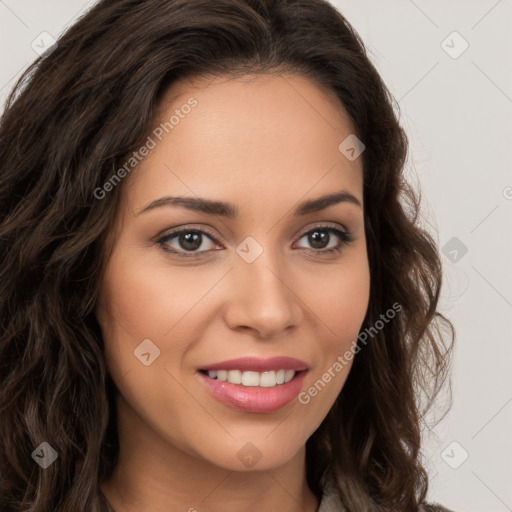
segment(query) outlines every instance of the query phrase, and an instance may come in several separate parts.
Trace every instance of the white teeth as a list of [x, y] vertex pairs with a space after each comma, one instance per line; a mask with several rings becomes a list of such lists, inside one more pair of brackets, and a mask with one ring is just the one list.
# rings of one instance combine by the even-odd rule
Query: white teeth
[[241, 384], [247, 387], [274, 387], [281, 384], [286, 383], [293, 379], [296, 373], [294, 370], [286, 370], [282, 369], [277, 371], [255, 372], [256, 371], [224, 370], [218, 370], [208, 371], [208, 376], [211, 378], [236, 384]]
[[241, 384], [242, 382], [242, 372], [239, 370], [231, 370], [228, 372], [228, 376], [227, 378], [228, 382], [236, 384]]
[[260, 376], [258, 372], [248, 371], [244, 371], [242, 374], [242, 385], [247, 386], [259, 386]]
[[295, 375], [295, 371], [291, 370], [286, 370], [285, 372], [284, 381], [285, 383], [290, 381], [294, 376]]
[[260, 378], [259, 385], [262, 387], [273, 387], [277, 385], [276, 376], [276, 375], [275, 371], [268, 371], [270, 372], [265, 372], [261, 373]]

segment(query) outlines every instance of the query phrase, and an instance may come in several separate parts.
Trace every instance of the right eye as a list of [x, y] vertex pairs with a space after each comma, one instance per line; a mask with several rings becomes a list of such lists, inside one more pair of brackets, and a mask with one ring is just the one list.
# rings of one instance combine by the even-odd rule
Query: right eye
[[[180, 257], [197, 257], [198, 255], [210, 251], [206, 250], [198, 250], [204, 246], [205, 236], [213, 242], [217, 242], [213, 234], [207, 230], [199, 229], [185, 228], [167, 234], [160, 238], [157, 242], [162, 248], [165, 251]], [[176, 238], [176, 240], [173, 245], [169, 243]]]

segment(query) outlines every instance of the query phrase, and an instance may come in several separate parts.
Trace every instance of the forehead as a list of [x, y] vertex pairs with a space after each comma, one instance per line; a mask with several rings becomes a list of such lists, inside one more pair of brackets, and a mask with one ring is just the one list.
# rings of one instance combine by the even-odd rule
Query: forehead
[[295, 202], [306, 195], [317, 196], [325, 192], [347, 188], [362, 199], [362, 160], [349, 161], [338, 149], [339, 144], [354, 131], [353, 123], [339, 100], [333, 92], [302, 76], [285, 74], [281, 75], [248, 75], [236, 78], [221, 77], [184, 80], [174, 83], [162, 98], [155, 112], [150, 136], [156, 144], [125, 182], [133, 210], [139, 209], [152, 200], [165, 194], [223, 198], [245, 197], [247, 207], [254, 206], [249, 199], [266, 197]]
[[[180, 111], [193, 96], [197, 104], [189, 121], [173, 128], [174, 140], [188, 127], [202, 137], [202, 141], [214, 140], [228, 134], [233, 139], [250, 144], [264, 141], [278, 146], [286, 139], [291, 147], [299, 142], [309, 142], [309, 146], [327, 137], [326, 143], [344, 133], [354, 133], [355, 129], [349, 116], [340, 100], [333, 91], [308, 78], [294, 74], [256, 74], [239, 77], [200, 77], [180, 80], [172, 85], [160, 101], [155, 112], [153, 123], [156, 126], [169, 120], [169, 114]], [[287, 132], [281, 132], [281, 128], [286, 128]]]

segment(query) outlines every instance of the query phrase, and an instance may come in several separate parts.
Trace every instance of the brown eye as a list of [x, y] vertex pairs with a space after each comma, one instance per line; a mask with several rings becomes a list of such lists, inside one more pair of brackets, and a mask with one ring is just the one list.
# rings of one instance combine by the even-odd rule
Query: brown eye
[[[216, 242], [214, 235], [205, 230], [193, 229], [181, 229], [181, 230], [170, 233], [160, 238], [157, 243], [161, 245], [163, 250], [167, 251], [180, 257], [193, 257], [206, 252], [209, 252], [207, 240], [208, 239], [212, 242]], [[203, 248], [203, 250], [198, 249]]]
[[[304, 234], [301, 239], [306, 238], [311, 247], [314, 252], [324, 252], [328, 253], [340, 251], [344, 245], [352, 241], [351, 235], [347, 232], [340, 229], [329, 226], [318, 226]], [[339, 243], [329, 247], [329, 244], [337, 238], [342, 241]]]

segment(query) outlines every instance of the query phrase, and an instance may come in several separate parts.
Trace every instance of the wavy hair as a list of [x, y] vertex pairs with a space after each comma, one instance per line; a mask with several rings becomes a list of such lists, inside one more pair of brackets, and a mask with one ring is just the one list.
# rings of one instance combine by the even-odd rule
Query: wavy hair
[[[397, 105], [371, 62], [360, 36], [331, 4], [321, 0], [101, 0], [60, 37], [56, 48], [39, 58], [24, 72], [9, 96], [0, 124], [0, 433], [0, 509], [4, 512], [106, 512], [99, 485], [115, 468], [119, 449], [114, 404], [114, 384], [106, 369], [101, 332], [94, 312], [103, 271], [111, 253], [105, 242], [120, 203], [122, 183], [109, 193], [108, 200], [98, 200], [94, 194], [150, 132], [153, 114], [163, 93], [179, 78], [289, 72], [299, 74], [335, 92], [353, 121], [357, 135], [367, 147], [363, 154], [365, 221], [371, 280], [370, 301], [363, 328], [371, 328], [391, 304], [398, 302], [403, 308], [358, 354], [343, 388], [330, 412], [306, 443], [307, 480], [312, 490], [320, 499], [322, 477], [330, 476], [342, 501], [351, 512], [416, 511], [427, 495], [428, 477], [421, 460], [422, 423], [448, 375], [454, 336], [452, 324], [437, 311], [442, 276], [441, 261], [434, 238], [419, 225], [419, 195], [406, 183], [403, 173], [407, 155], [407, 138], [398, 121]], [[45, 440], [59, 453], [57, 461], [44, 470], [35, 463], [32, 453]]]

